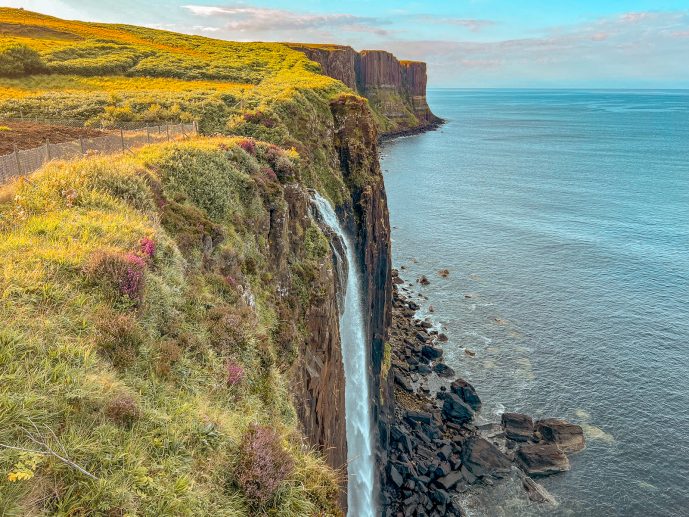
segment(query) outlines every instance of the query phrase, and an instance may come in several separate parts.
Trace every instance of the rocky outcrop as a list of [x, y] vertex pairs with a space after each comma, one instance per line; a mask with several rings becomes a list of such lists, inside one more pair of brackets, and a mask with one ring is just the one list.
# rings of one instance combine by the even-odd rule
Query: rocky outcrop
[[582, 427], [578, 425], [570, 423], [561, 419], [544, 419], [536, 422], [535, 427], [535, 431], [543, 442], [557, 445], [563, 451], [567, 453], [577, 452], [585, 448], [585, 440]]
[[367, 97], [375, 114], [380, 136], [392, 135], [434, 127], [442, 121], [432, 113], [426, 99], [427, 73], [425, 63], [414, 61], [400, 61], [390, 52], [379, 50], [364, 50], [358, 53], [348, 46], [324, 45], [288, 44], [291, 48], [302, 51], [312, 60], [318, 63], [325, 74], [341, 81], [358, 93]]

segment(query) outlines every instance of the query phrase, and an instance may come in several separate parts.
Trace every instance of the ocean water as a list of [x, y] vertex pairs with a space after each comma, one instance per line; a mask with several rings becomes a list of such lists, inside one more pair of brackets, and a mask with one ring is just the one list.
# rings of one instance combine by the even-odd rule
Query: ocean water
[[[428, 297], [422, 311], [434, 306], [433, 318], [445, 328], [451, 340], [444, 346], [447, 363], [476, 387], [484, 402], [481, 422], [498, 421], [501, 411], [520, 411], [539, 417], [563, 417], [586, 427], [587, 449], [571, 457], [572, 471], [540, 480], [561, 504], [553, 511], [508, 502], [499, 492], [484, 508], [483, 515], [689, 516], [689, 91], [616, 91], [432, 90], [428, 96], [434, 112], [449, 121], [440, 130], [391, 142], [383, 146], [383, 166], [393, 228], [393, 261], [408, 281], [427, 274], [432, 284], [414, 289]], [[451, 270], [446, 280], [435, 274], [441, 267]]]

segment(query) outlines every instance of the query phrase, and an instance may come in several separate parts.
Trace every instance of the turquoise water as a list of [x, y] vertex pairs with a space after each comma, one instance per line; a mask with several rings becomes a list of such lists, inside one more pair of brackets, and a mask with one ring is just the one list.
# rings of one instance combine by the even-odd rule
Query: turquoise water
[[[462, 376], [472, 381], [484, 400], [483, 421], [496, 420], [503, 410], [566, 418], [586, 426], [587, 449], [571, 457], [573, 470], [541, 481], [561, 503], [554, 515], [689, 516], [689, 91], [559, 91], [431, 90], [431, 109], [449, 122], [438, 131], [396, 140], [383, 147], [383, 165], [393, 228], [393, 262], [409, 280], [426, 273], [432, 284], [420, 290], [436, 308], [432, 316], [446, 328], [451, 340], [445, 347], [447, 362]], [[527, 507], [505, 513], [531, 515], [538, 509]], [[434, 273], [443, 267], [452, 272], [446, 280]]]

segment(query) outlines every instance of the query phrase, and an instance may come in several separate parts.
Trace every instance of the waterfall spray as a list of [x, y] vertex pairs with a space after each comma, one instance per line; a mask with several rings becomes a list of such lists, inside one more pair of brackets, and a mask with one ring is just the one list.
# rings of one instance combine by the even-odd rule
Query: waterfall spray
[[[374, 461], [372, 451], [372, 432], [365, 323], [363, 311], [364, 304], [360, 270], [351, 239], [341, 226], [335, 212], [327, 200], [314, 192], [314, 204], [323, 223], [340, 239], [344, 252], [344, 259], [334, 247], [334, 253], [339, 271], [346, 272], [346, 292], [341, 298], [340, 317], [340, 334], [345, 376], [345, 402], [348, 457], [348, 516], [353, 517], [373, 517], [375, 513], [374, 508], [373, 485]], [[346, 264], [341, 263], [346, 259]]]

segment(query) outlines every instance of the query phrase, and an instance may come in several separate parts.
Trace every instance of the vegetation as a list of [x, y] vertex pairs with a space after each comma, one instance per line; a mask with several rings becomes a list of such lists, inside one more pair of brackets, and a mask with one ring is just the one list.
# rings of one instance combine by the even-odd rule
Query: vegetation
[[[0, 197], [0, 319], [0, 445], [0, 514], [123, 515], [337, 515], [338, 476], [315, 453], [303, 447], [295, 415], [287, 393], [285, 373], [293, 359], [281, 342], [280, 299], [272, 284], [263, 224], [271, 206], [281, 202], [283, 187], [277, 176], [264, 173], [281, 161], [297, 170], [300, 157], [269, 144], [236, 138], [200, 140], [145, 148], [135, 156], [54, 163], [25, 180], [5, 188]], [[309, 252], [291, 259], [296, 272], [322, 264], [324, 238], [316, 226], [307, 226]]]
[[294, 238], [304, 245], [286, 257], [278, 289], [269, 246], [272, 211], [286, 210], [285, 191], [295, 183], [318, 190], [339, 206], [352, 200], [350, 189], [368, 184], [366, 163], [343, 178], [333, 135], [333, 102], [344, 116], [349, 109], [365, 113], [367, 103], [338, 82], [325, 76], [301, 53], [280, 44], [226, 42], [129, 26], [74, 22], [0, 7], [0, 116], [87, 120], [89, 124], [134, 120], [195, 120], [207, 138], [143, 148], [134, 155], [55, 163], [0, 192], [0, 445], [0, 515], [338, 515], [339, 477], [317, 453], [304, 446], [288, 387], [300, 345], [306, 337], [305, 310], [322, 302], [323, 290], [317, 280], [330, 265], [327, 240], [309, 217], [300, 222]]

